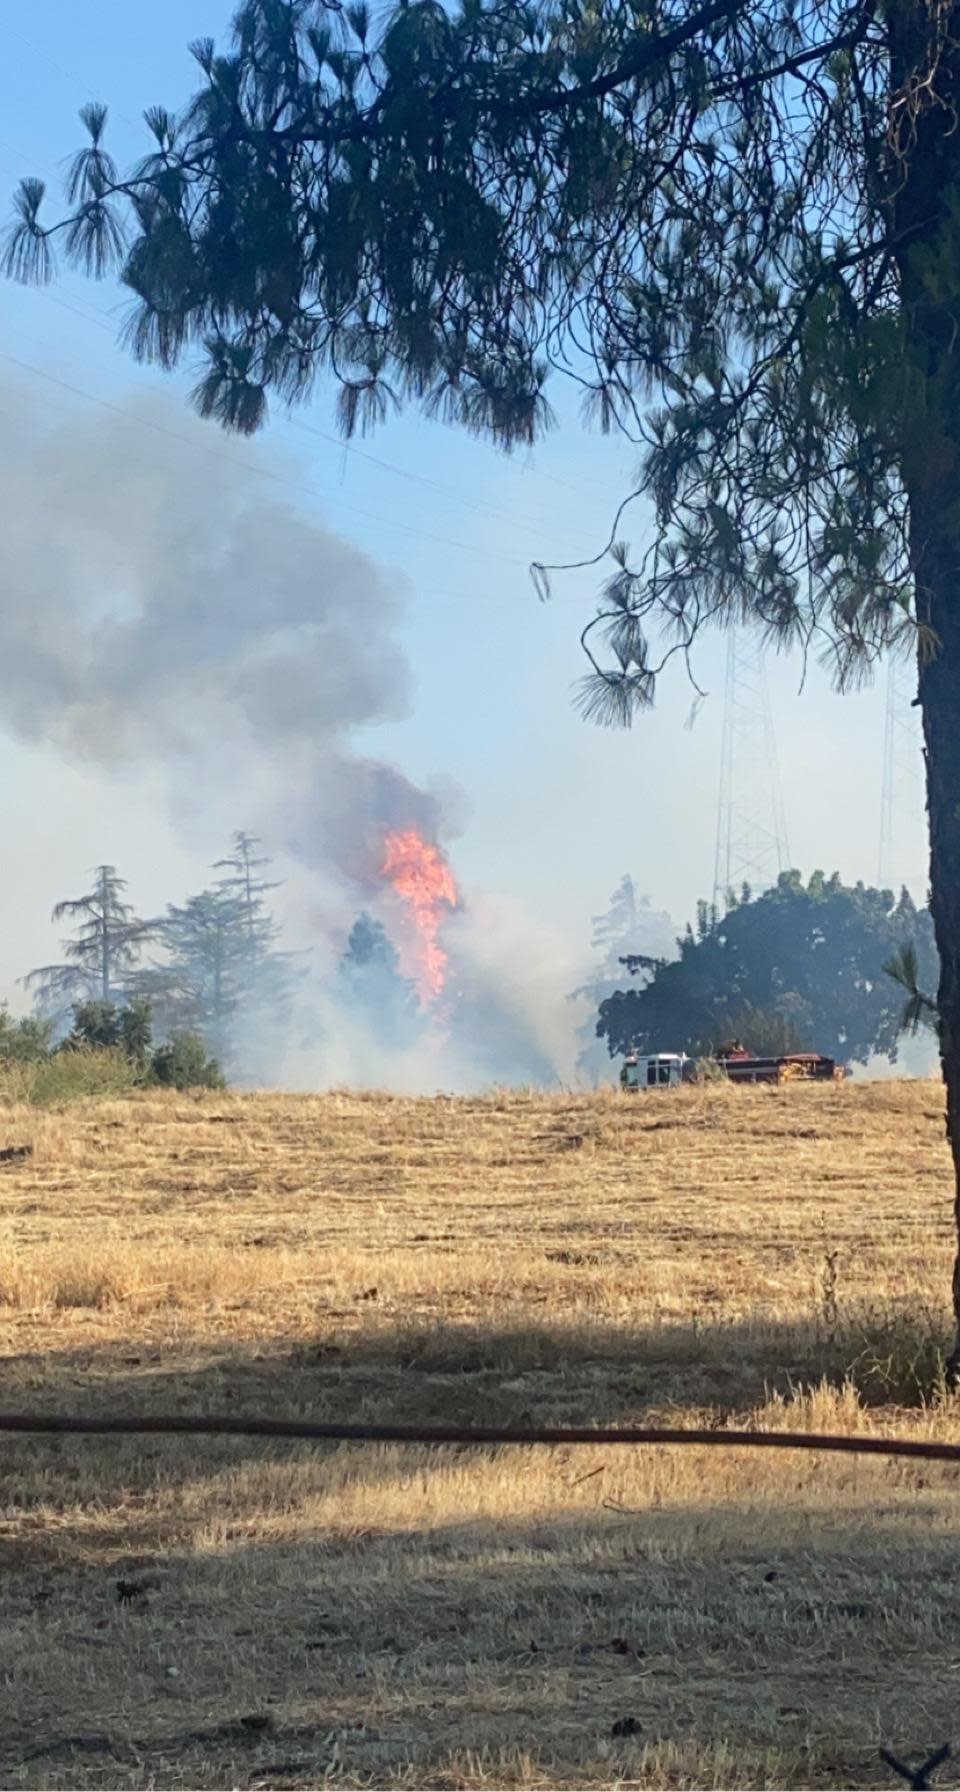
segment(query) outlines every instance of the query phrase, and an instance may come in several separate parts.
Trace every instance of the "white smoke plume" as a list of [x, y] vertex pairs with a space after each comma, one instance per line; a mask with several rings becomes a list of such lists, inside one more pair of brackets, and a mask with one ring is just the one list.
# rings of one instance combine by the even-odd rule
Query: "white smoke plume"
[[462, 815], [463, 799], [440, 784], [426, 791], [355, 745], [356, 733], [409, 713], [411, 678], [396, 632], [405, 596], [401, 579], [315, 521], [285, 488], [284, 469], [260, 447], [231, 443], [157, 393], [48, 423], [18, 387], [0, 388], [0, 728], [26, 741], [55, 746], [69, 762], [160, 773], [173, 820], [190, 846], [215, 849], [239, 826], [260, 834], [268, 850], [299, 867], [289, 904], [305, 923], [295, 944], [314, 947], [302, 999], [316, 1019], [300, 1038], [270, 1041], [270, 1075], [312, 1084], [346, 1080], [409, 1087], [465, 1087], [495, 1080], [551, 1080], [557, 1073], [557, 1051], [565, 968], [551, 956], [537, 925], [478, 900], [457, 922], [457, 975], [467, 983], [456, 1039], [435, 1030], [407, 1055], [385, 1053], [360, 1020], [345, 1013], [334, 966], [353, 912], [377, 897], [383, 838], [387, 829], [415, 827], [432, 841], [448, 842]]

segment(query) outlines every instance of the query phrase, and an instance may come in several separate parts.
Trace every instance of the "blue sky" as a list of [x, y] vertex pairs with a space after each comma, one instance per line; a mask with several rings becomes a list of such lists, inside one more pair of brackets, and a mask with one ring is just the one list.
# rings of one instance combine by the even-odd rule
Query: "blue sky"
[[[601, 544], [635, 467], [632, 448], [582, 429], [574, 396], [555, 391], [562, 426], [533, 452], [509, 458], [410, 412], [349, 451], [335, 439], [332, 392], [321, 385], [308, 410], [272, 418], [262, 446], [291, 503], [401, 575], [405, 596], [400, 635], [413, 674], [410, 713], [358, 744], [394, 761], [412, 780], [453, 779], [463, 792], [462, 829], [452, 854], [463, 887], [509, 896], [574, 948], [588, 945], [590, 919], [628, 868], [653, 902], [683, 920], [712, 882], [722, 710], [723, 642], [705, 641], [696, 666], [710, 697], [687, 730], [692, 694], [679, 673], [665, 686], [656, 710], [625, 735], [584, 725], [570, 705], [570, 687], [582, 671], [577, 636], [595, 601], [596, 570], [558, 578], [552, 602], [539, 604], [528, 576], [530, 560], [582, 559]], [[52, 0], [42, 9], [11, 9], [0, 70], [0, 183], [8, 192], [28, 172], [56, 185], [63, 158], [80, 143], [77, 108], [97, 97], [110, 107], [109, 145], [122, 164], [144, 146], [140, 112], [151, 102], [177, 108], [194, 84], [188, 41], [222, 34], [231, 9], [212, 0], [168, 0], [163, 8], [133, 7], [128, 0], [91, 0], [85, 8]], [[169, 819], [162, 790], [145, 774], [77, 771], [46, 744], [25, 745], [5, 740], [0, 825], [16, 847], [0, 939], [0, 993], [11, 993], [19, 971], [53, 947], [46, 916], [54, 899], [82, 887], [88, 866], [105, 859], [118, 863], [145, 911], [203, 881], [205, 855]], [[816, 669], [799, 696], [799, 666], [780, 660], [769, 667], [792, 861], [872, 880], [877, 864], [885, 685], [841, 700]], [[190, 376], [170, 379], [136, 367], [115, 343], [125, 303], [116, 288], [66, 276], [44, 294], [0, 285], [0, 381], [21, 383], [43, 417], [98, 412], [144, 386], [185, 393]], [[897, 810], [889, 871], [922, 893], [925, 857], [918, 781], [907, 777]], [[245, 444], [213, 441], [211, 449], [244, 459]], [[625, 532], [641, 543], [645, 519], [637, 512]]]

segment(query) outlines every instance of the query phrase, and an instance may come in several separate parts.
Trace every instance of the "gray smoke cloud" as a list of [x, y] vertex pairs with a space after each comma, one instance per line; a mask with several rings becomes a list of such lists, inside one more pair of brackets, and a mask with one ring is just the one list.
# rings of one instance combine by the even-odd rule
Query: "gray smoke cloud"
[[432, 835], [444, 831], [441, 804], [394, 769], [350, 751], [352, 731], [406, 715], [410, 701], [409, 670], [394, 634], [402, 596], [399, 581], [366, 555], [298, 512], [255, 449], [226, 444], [159, 396], [138, 397], [116, 411], [86, 412], [52, 428], [42, 426], [23, 393], [8, 390], [0, 395], [6, 425], [0, 445], [0, 502], [4, 598], [0, 620], [0, 712], [8, 729], [105, 768], [146, 762], [167, 767], [173, 807], [204, 822], [247, 780], [250, 801], [261, 806], [275, 844], [308, 864], [333, 865], [355, 879], [368, 872], [385, 826], [416, 825]]
[[469, 991], [456, 1040], [435, 1032], [402, 1062], [385, 1056], [357, 1016], [346, 1015], [333, 967], [360, 897], [377, 899], [384, 832], [414, 826], [432, 840], [449, 841], [463, 820], [464, 798], [448, 784], [422, 789], [357, 743], [358, 734], [409, 714], [412, 682], [397, 633], [405, 592], [400, 578], [314, 520], [286, 484], [284, 467], [258, 446], [227, 440], [158, 393], [141, 394], [112, 408], [78, 411], [51, 424], [18, 387], [0, 387], [0, 727], [26, 741], [52, 745], [73, 763], [160, 774], [175, 824], [189, 844], [207, 853], [241, 825], [260, 834], [269, 850], [303, 869], [288, 897], [288, 911], [301, 919], [299, 944], [326, 941], [305, 978], [304, 1003], [314, 1018], [298, 1038], [261, 1042], [273, 1076], [308, 1085], [338, 1080], [465, 1088], [500, 1078], [550, 1080], [566, 968], [544, 965], [543, 930], [511, 913], [508, 922], [461, 915], [457, 929], [460, 974]]

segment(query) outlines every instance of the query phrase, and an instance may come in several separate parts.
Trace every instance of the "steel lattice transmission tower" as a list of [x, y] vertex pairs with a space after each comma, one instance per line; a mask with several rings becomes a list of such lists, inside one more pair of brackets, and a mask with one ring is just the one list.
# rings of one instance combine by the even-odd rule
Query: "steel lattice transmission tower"
[[877, 881], [879, 887], [909, 882], [903, 851], [904, 822], [908, 813], [916, 815], [923, 809], [922, 744], [918, 711], [913, 702], [916, 692], [916, 668], [912, 658], [892, 654], [888, 662], [883, 749]]
[[789, 849], [779, 773], [775, 735], [762, 648], [755, 631], [734, 627], [728, 636], [713, 895], [714, 908], [721, 914], [726, 907], [728, 895], [746, 882], [759, 891], [770, 887], [789, 865]]

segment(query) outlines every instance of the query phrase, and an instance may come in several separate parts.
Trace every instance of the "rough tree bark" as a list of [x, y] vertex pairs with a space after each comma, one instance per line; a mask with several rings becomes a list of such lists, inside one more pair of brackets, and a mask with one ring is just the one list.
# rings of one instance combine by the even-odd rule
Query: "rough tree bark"
[[920, 640], [918, 690], [923, 725], [929, 829], [931, 909], [941, 968], [938, 996], [941, 1062], [946, 1095], [947, 1135], [952, 1149], [955, 1183], [954, 1208], [958, 1242], [952, 1282], [956, 1337], [948, 1366], [952, 1381], [960, 1380], [960, 333], [960, 224], [955, 210], [960, 201], [960, 4], [946, 9], [930, 0], [900, 0], [890, 10], [893, 127], [900, 158], [892, 205], [906, 347], [905, 400], [901, 418], [902, 474], [909, 505], [911, 556], [918, 622], [931, 632], [933, 651]]
[[941, 1062], [946, 1093], [947, 1133], [952, 1149], [955, 1179], [954, 1209], [959, 1243], [952, 1276], [956, 1337], [949, 1363], [952, 1381], [960, 1378], [960, 601], [960, 547], [953, 531], [939, 530], [941, 540], [934, 541], [921, 513], [913, 528], [923, 572], [923, 610], [940, 643], [936, 656], [920, 668], [919, 686], [925, 746], [930, 844], [931, 908], [941, 967], [938, 995]]

